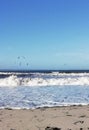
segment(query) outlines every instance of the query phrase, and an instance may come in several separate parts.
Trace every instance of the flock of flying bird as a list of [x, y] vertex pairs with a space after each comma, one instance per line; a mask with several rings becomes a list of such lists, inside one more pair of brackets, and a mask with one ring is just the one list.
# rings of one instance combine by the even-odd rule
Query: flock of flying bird
[[26, 57], [24, 56], [19, 56], [17, 57], [19, 64], [20, 67], [22, 64], [23, 59], [26, 64], [27, 67], [29, 64], [26, 60]]

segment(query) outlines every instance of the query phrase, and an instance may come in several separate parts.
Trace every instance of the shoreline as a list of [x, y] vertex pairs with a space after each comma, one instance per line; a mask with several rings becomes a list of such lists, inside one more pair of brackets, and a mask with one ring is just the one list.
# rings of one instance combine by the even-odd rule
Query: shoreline
[[51, 108], [46, 107], [34, 109], [0, 109], [0, 130], [45, 130], [46, 127], [55, 127], [60, 128], [64, 130], [72, 129], [76, 130], [80, 130], [80, 128], [82, 128], [88, 130], [89, 126], [89, 105], [84, 106], [80, 105], [77, 106], [75, 105], [71, 106], [49, 107]]
[[23, 107], [24, 108], [16, 107], [8, 107], [10, 106], [4, 107], [0, 107], [0, 110], [34, 110], [39, 109], [43, 109], [47, 108], [45, 109], [52, 108], [59, 108], [63, 107], [61, 108], [66, 107], [78, 107], [89, 106], [89, 103], [85, 103], [79, 104], [80, 103], [76, 103], [74, 104], [70, 105], [72, 104], [64, 105], [59, 105], [53, 106], [49, 106], [35, 107], [30, 108], [26, 107], [27, 108]]

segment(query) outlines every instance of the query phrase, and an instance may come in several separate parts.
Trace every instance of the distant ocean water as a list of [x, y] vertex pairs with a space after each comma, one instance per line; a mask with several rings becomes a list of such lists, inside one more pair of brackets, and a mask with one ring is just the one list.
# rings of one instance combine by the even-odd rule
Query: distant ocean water
[[13, 108], [20, 108], [18, 109], [24, 108], [28, 108], [26, 109], [32, 108], [45, 107], [45, 106], [49, 107], [58, 106], [77, 105], [82, 104], [80, 105], [85, 105], [89, 104], [89, 70], [69, 70], [65, 71], [59, 70], [53, 71], [55, 70], [50, 70], [24, 71], [19, 71], [17, 70], [15, 71], [4, 70], [0, 72], [0, 108], [8, 108], [6, 107]]

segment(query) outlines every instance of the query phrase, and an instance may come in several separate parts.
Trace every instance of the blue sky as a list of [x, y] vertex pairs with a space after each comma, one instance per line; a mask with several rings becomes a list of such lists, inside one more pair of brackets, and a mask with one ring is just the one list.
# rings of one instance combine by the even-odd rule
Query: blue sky
[[0, 3], [0, 69], [89, 69], [89, 0], [1, 0]]

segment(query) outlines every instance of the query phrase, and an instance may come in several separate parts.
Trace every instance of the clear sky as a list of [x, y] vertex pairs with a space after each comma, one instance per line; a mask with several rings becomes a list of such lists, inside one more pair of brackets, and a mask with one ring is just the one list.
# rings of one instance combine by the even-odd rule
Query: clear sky
[[89, 0], [0, 0], [0, 69], [89, 69]]

